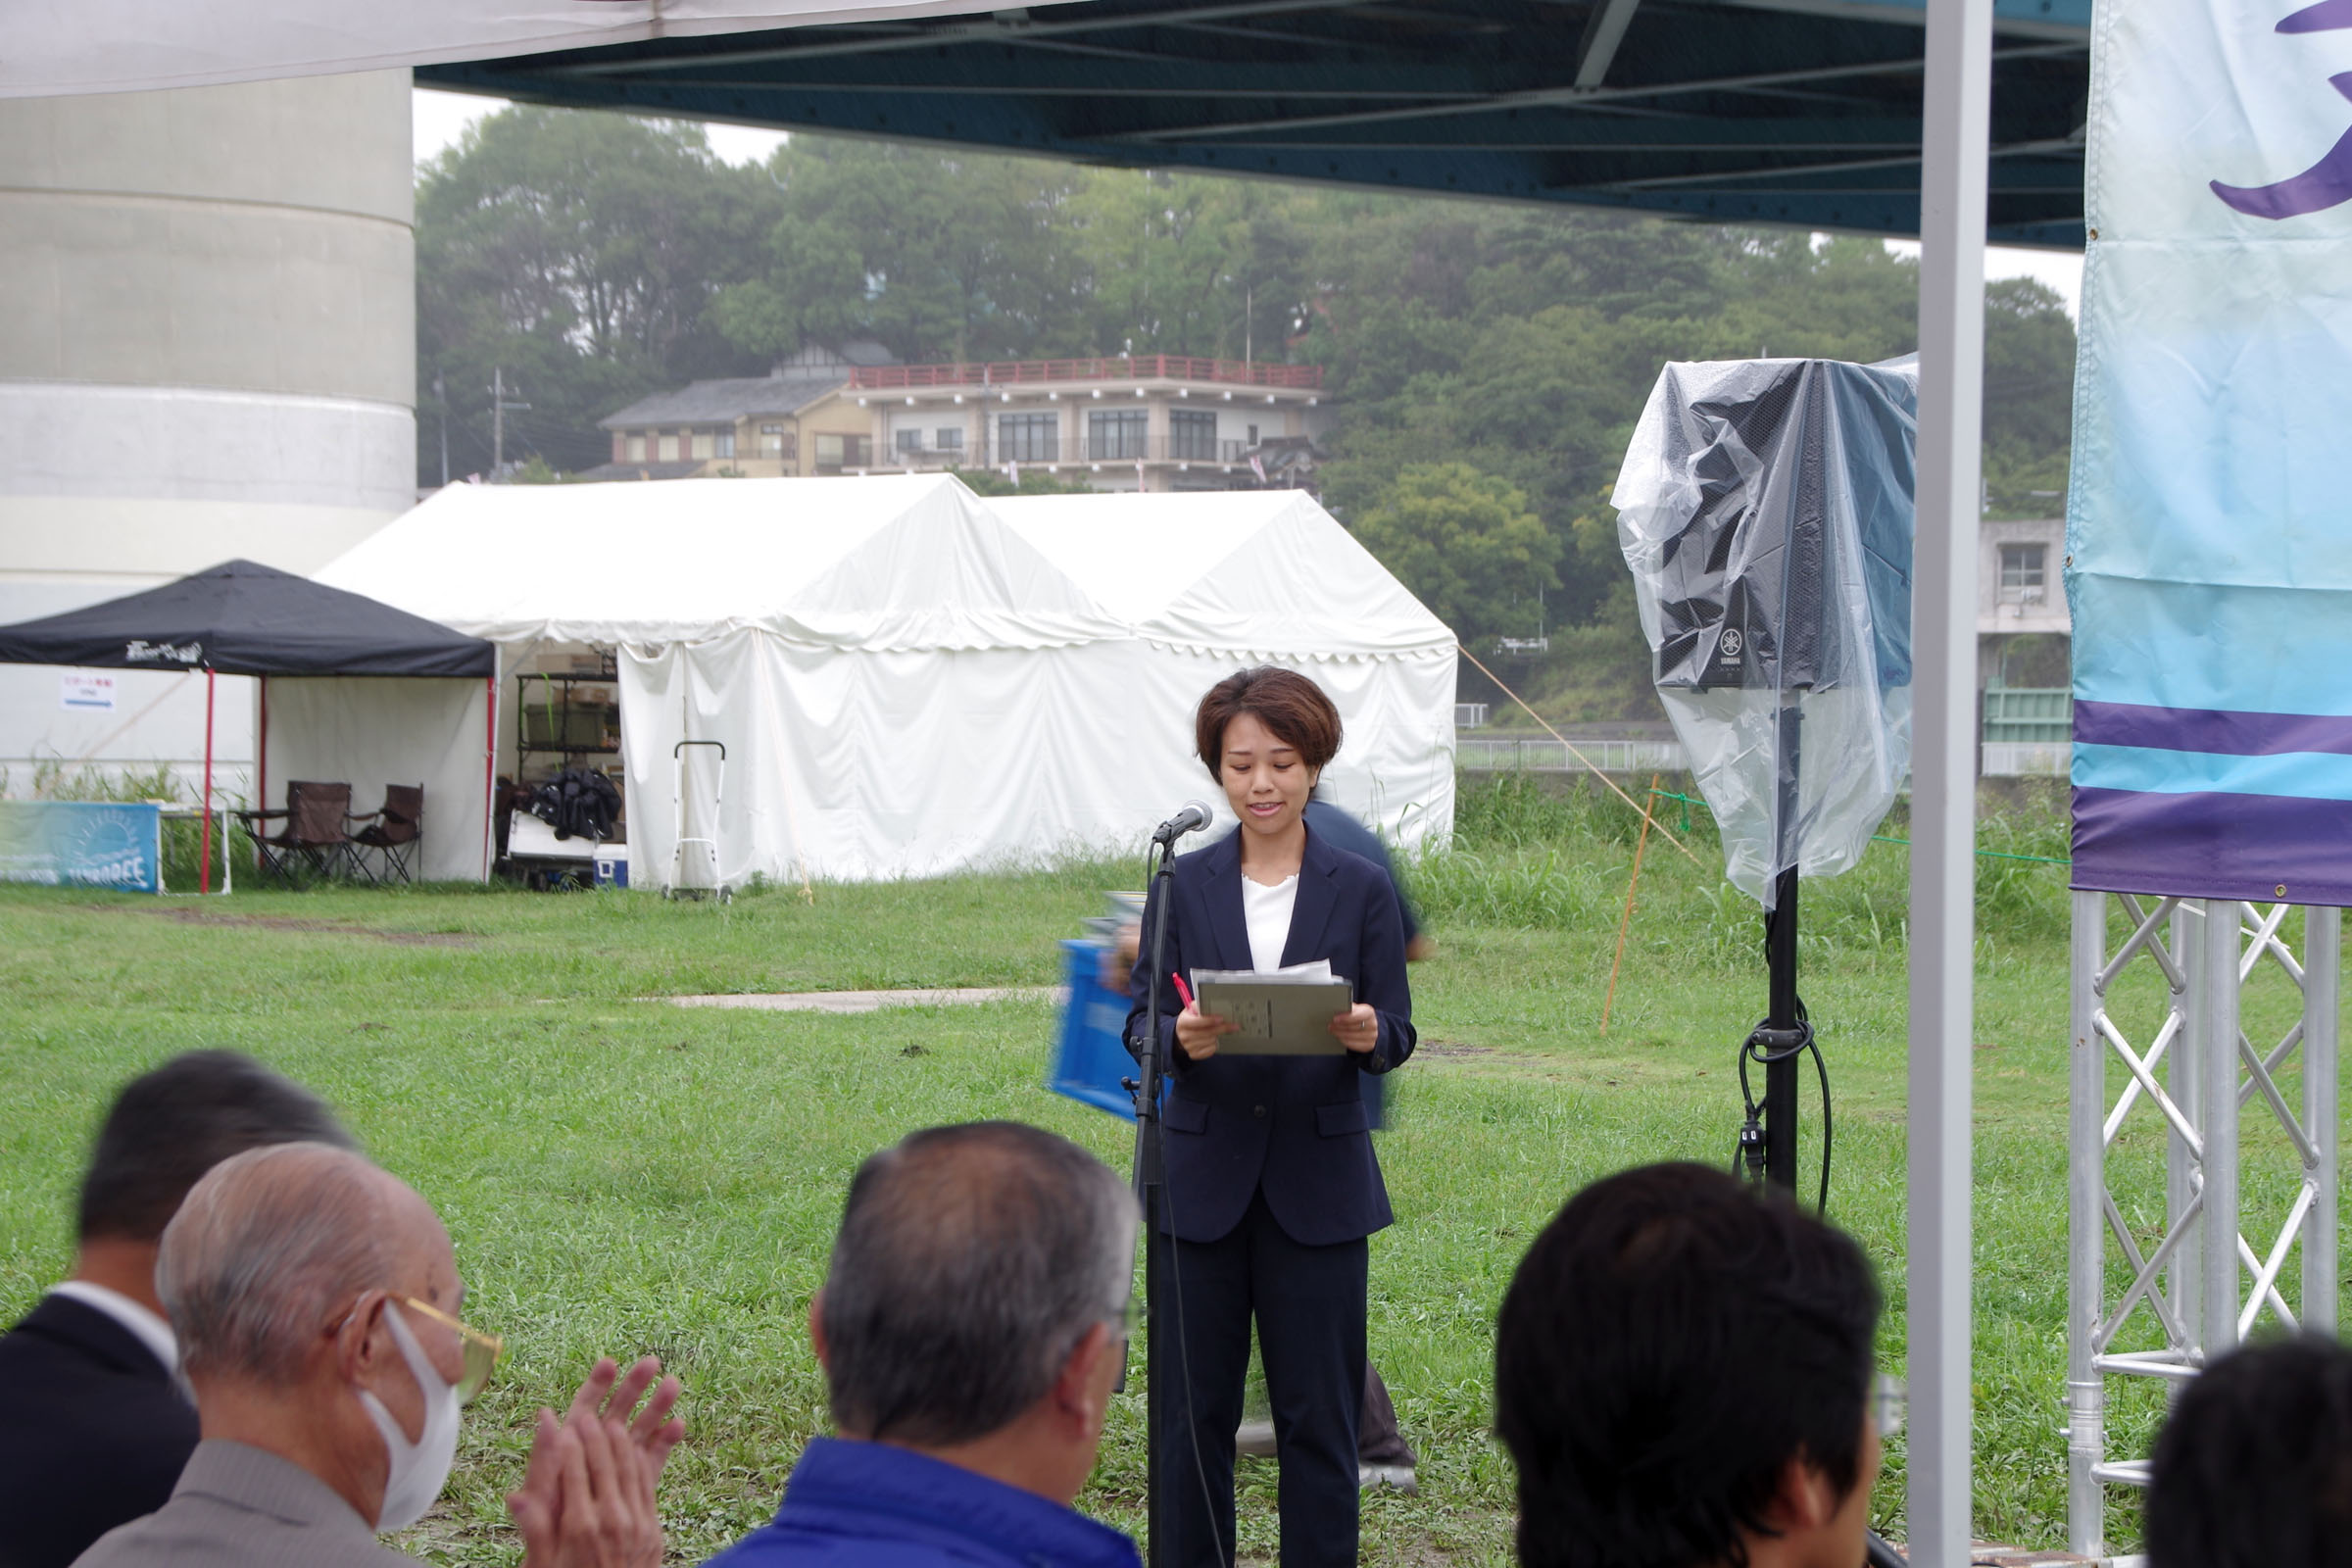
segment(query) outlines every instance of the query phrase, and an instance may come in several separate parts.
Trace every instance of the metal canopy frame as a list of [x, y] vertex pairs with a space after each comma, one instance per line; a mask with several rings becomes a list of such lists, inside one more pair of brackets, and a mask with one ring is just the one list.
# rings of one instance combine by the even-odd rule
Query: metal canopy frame
[[[1420, 192], [1594, 206], [1717, 222], [1763, 222], [1909, 236], [1920, 233], [1926, 7], [1920, 0], [1786, 0], [1768, 5], [1696, 0], [1078, 0], [977, 17], [890, 20], [645, 42], [417, 69], [418, 83], [534, 102], [974, 146], [1114, 166], [1184, 169]], [[1987, 234], [1996, 243], [2081, 247], [2089, 0], [1996, 0]]]
[[941, 143], [1132, 168], [1182, 169], [1395, 190], [1595, 207], [1719, 223], [1772, 223], [1922, 239], [1907, 1201], [1910, 1405], [1906, 1533], [1911, 1563], [1959, 1568], [1971, 1559], [1972, 1121], [1975, 591], [1985, 242], [2080, 248], [2091, 0], [1072, 0], [1032, 10], [693, 37], [417, 69], [419, 83], [540, 103]]
[[[2073, 896], [2068, 1438], [2070, 1548], [2083, 1556], [2104, 1556], [2105, 1487], [2147, 1484], [2147, 1460], [2110, 1454], [2106, 1432], [2111, 1379], [2157, 1378], [2176, 1388], [2244, 1340], [2265, 1317], [2283, 1329], [2334, 1330], [2337, 1298], [2337, 1102], [2340, 910], [2305, 908], [2300, 960], [2281, 935], [2291, 906], [2117, 895], [2126, 934], [2110, 949], [2111, 895], [2078, 890]], [[2110, 1161], [2122, 1135], [2140, 1128], [2164, 1138], [2164, 1225], [2134, 1227], [2127, 1217], [2150, 1196], [2125, 1189]], [[2258, 1250], [2245, 1238], [2241, 1180], [2251, 1151], [2294, 1186], [2285, 1214]], [[2246, 988], [2277, 974], [2295, 994], [2297, 1017], [2278, 1040], [2259, 1049], [2242, 1024]], [[2114, 1004], [2126, 975], [2163, 982], [2163, 1002], [2128, 1022]], [[2242, 1112], [2259, 1100], [2281, 1138], [2252, 1151], [2240, 1136]], [[2299, 1054], [2300, 1095], [2291, 1105], [2278, 1081]], [[2301, 1281], [2294, 1307], [2281, 1287], [2287, 1262], [2299, 1252]], [[2112, 1057], [2126, 1069], [2120, 1092], [2110, 1101], [2106, 1071]], [[2148, 1348], [2118, 1348], [2129, 1337], [2154, 1338]]]

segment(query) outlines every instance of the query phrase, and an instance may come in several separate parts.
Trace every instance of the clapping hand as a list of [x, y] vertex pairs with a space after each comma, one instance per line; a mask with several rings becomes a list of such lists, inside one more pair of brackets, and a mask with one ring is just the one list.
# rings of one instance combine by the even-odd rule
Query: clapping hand
[[[641, 1358], [623, 1378], [612, 1358], [601, 1359], [578, 1390], [561, 1422], [550, 1409], [540, 1409], [522, 1486], [505, 1499], [525, 1545], [524, 1568], [661, 1568], [664, 1546], [657, 1503], [657, 1484], [670, 1452], [684, 1435], [684, 1423], [669, 1416], [681, 1391], [676, 1378], [662, 1378], [658, 1358]], [[650, 1386], [655, 1391], [641, 1410], [636, 1407]]]

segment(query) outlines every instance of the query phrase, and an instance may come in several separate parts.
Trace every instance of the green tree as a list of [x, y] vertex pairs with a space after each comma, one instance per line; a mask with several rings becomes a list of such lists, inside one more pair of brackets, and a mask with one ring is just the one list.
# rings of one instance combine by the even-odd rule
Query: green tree
[[722, 294], [711, 318], [733, 341], [759, 354], [786, 353], [806, 342], [871, 336], [904, 359], [991, 359], [1032, 352], [1051, 327], [1063, 320], [1073, 262], [1059, 251], [1066, 241], [1059, 214], [1079, 172], [1066, 166], [893, 144], [797, 136], [776, 150], [766, 169], [781, 203], [765, 238], [764, 267]]
[[438, 421], [448, 418], [453, 468], [462, 473], [490, 466], [493, 373], [511, 388], [506, 430], [509, 461], [538, 456], [560, 470], [602, 461], [610, 449], [595, 420], [644, 392], [703, 375], [757, 370], [760, 366], [709, 327], [707, 310], [716, 290], [757, 264], [757, 241], [775, 200], [772, 184], [755, 171], [734, 170], [711, 157], [702, 127], [516, 106], [486, 117], [419, 172], [417, 191], [418, 352], [424, 477], [438, 479]]
[[1558, 539], [1528, 508], [1525, 495], [1506, 480], [1457, 462], [1409, 465], [1400, 469], [1386, 499], [1353, 520], [1354, 535], [1465, 642], [1499, 634], [1534, 632], [1541, 612], [1539, 594], [1557, 587]]
[[1997, 281], [1987, 287], [1984, 430], [1985, 490], [1991, 516], [2047, 517], [2063, 512], [2071, 449], [2071, 411], [2077, 334], [2060, 296], [2038, 281], [2019, 278]]
[[1081, 494], [1091, 492], [1092, 486], [1077, 478], [1063, 478], [1033, 467], [1021, 473], [1017, 484], [1001, 471], [993, 468], [957, 469], [957, 475], [968, 488], [981, 497]]

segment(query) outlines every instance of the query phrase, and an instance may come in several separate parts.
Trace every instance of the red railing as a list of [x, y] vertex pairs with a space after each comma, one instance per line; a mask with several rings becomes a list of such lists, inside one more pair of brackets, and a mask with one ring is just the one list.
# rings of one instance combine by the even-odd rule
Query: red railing
[[1066, 381], [1161, 379], [1226, 383], [1287, 389], [1320, 390], [1323, 382], [1322, 367], [1158, 355], [853, 368], [850, 385], [856, 389], [881, 390], [1007, 385]]

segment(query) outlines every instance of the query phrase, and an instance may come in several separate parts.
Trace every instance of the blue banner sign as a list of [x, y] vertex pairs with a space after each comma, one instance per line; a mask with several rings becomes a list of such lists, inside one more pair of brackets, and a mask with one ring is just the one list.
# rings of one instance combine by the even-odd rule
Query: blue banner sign
[[2095, 11], [2086, 188], [2086, 253], [2066, 571], [2074, 630], [2074, 884], [2095, 890], [2352, 906], [2352, 487], [2344, 483], [2342, 442], [2352, 412], [2352, 0], [2133, 0]]
[[136, 892], [161, 893], [161, 807], [150, 804], [0, 801], [0, 881], [108, 888]]

